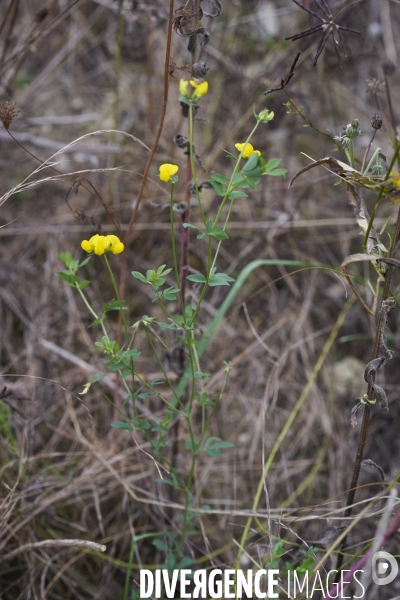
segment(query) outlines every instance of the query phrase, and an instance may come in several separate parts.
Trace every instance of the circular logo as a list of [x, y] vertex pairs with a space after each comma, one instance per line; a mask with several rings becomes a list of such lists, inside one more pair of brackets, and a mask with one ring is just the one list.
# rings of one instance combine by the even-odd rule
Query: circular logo
[[392, 582], [396, 578], [399, 569], [397, 561], [391, 554], [384, 551], [379, 551], [374, 554], [372, 558], [372, 578], [375, 584], [380, 585], [386, 585]]

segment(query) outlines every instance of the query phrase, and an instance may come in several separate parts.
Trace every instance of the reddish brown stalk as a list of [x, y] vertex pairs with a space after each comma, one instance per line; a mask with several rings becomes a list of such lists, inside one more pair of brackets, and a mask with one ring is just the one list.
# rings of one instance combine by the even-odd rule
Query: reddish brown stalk
[[[180, 280], [181, 296], [183, 304], [182, 311], [184, 311], [185, 303], [186, 280], [188, 267], [188, 258], [190, 238], [190, 228], [182, 228], [182, 236], [180, 274]], [[182, 216], [182, 223], [190, 223], [190, 197], [189, 184], [193, 177], [191, 169], [190, 154], [188, 154], [186, 166], [186, 179], [185, 196], [186, 208], [185, 212]], [[196, 15], [193, 30], [196, 31], [198, 27], [198, 20], [200, 0], [193, 0], [193, 13]], [[191, 55], [191, 73], [193, 76], [193, 65], [196, 61], [197, 41], [196, 37], [196, 45], [192, 54]], [[190, 121], [188, 125], [189, 130], [188, 135], [190, 140]]]
[[[169, 7], [169, 14], [166, 49], [164, 69], [164, 76], [163, 99], [160, 115], [159, 123], [154, 142], [153, 142], [148, 160], [144, 170], [135, 205], [124, 239], [124, 243], [126, 244], [134, 223], [136, 219], [142, 197], [147, 179], [148, 173], [154, 157], [162, 131], [167, 107], [169, 86], [169, 70], [171, 50], [174, 0], [170, 0]], [[125, 292], [126, 256], [126, 253], [122, 253], [121, 258], [120, 285], [120, 294], [122, 300]], [[118, 336], [120, 339], [121, 331], [121, 318], [120, 323]]]
[[[352, 512], [352, 507], [356, 493], [361, 466], [366, 440], [371, 407], [368, 402], [364, 408], [363, 417], [360, 432], [356, 457], [354, 465], [352, 479], [347, 499], [345, 517], [346, 518], [350, 516]], [[383, 321], [385, 317], [381, 310], [376, 330], [373, 354], [372, 358], [375, 359], [379, 356], [381, 349], [381, 345]], [[393, 266], [389, 265], [386, 273], [381, 305], [389, 298], [393, 270]], [[395, 232], [391, 246], [389, 256], [394, 257], [396, 250], [397, 243], [400, 237], [400, 208], [399, 210], [396, 223]], [[338, 556], [338, 560], [336, 568], [339, 573], [345, 555], [341, 553]], [[373, 389], [369, 384], [367, 394], [369, 399], [373, 400]], [[346, 536], [340, 545], [339, 552], [342, 551], [346, 543]], [[375, 373], [372, 373], [372, 380], [375, 381]]]
[[[135, 205], [124, 239], [124, 244], [126, 245], [134, 223], [136, 219], [150, 168], [160, 139], [164, 123], [168, 99], [169, 85], [169, 71], [173, 25], [173, 18], [174, 0], [170, 0], [169, 5], [169, 13], [166, 48], [165, 56], [164, 71], [163, 99], [160, 114], [160, 118], [155, 138], [151, 148], [150, 154], [144, 170]], [[124, 301], [125, 291], [126, 265], [126, 252], [121, 253], [120, 274], [120, 283], [119, 288], [121, 300]], [[118, 345], [121, 345], [122, 329], [122, 319], [120, 313], [119, 318], [117, 340]], [[114, 398], [116, 406], [119, 402], [117, 389], [119, 385], [116, 385]], [[118, 374], [116, 378], [118, 384]]]

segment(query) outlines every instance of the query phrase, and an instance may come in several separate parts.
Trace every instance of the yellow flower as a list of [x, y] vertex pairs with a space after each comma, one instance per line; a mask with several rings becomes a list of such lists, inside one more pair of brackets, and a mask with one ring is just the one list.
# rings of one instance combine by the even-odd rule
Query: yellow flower
[[207, 94], [208, 90], [208, 82], [204, 81], [200, 83], [198, 83], [194, 80], [190, 80], [190, 84], [195, 88], [194, 96], [198, 97], [202, 97], [203, 95]]
[[89, 239], [91, 240], [83, 240], [81, 244], [82, 249], [89, 253], [95, 252], [94, 253], [99, 256], [103, 254], [107, 251], [110, 251], [114, 254], [118, 254], [124, 251], [124, 244], [120, 241], [118, 237], [114, 235], [102, 235], [96, 234]]
[[179, 90], [180, 94], [186, 98], [189, 98], [189, 93], [188, 88], [189, 82], [183, 79], [180, 79], [179, 88]]
[[235, 143], [235, 147], [240, 153], [244, 148], [243, 155], [241, 155], [245, 158], [249, 158], [256, 153], [259, 157], [262, 153], [258, 150], [254, 150], [253, 146], [249, 143], [246, 144], [242, 143], [237, 143], [236, 145]]
[[173, 176], [178, 172], [179, 168], [177, 165], [166, 163], [168, 164], [162, 164], [159, 168], [159, 176], [161, 180], [165, 182], [169, 182], [170, 181], [172, 176]]
[[392, 182], [394, 186], [397, 190], [400, 190], [400, 175], [396, 171], [392, 171], [390, 175], [394, 178]]

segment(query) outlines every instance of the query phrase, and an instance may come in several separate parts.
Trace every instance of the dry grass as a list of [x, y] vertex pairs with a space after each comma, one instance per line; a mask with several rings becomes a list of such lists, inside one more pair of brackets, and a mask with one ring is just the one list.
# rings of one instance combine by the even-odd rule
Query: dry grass
[[[80, 253], [80, 241], [95, 232], [90, 218], [112, 232], [105, 209], [83, 188], [67, 199], [74, 212], [83, 209], [89, 221], [79, 222], [65, 202], [72, 182], [67, 178], [43, 183], [7, 198], [0, 209], [0, 353], [1, 385], [13, 392], [6, 405], [1, 403], [0, 474], [0, 600], [122, 599], [132, 535], [178, 527], [182, 501], [154, 482], [158, 469], [144, 440], [110, 429], [114, 412], [97, 390], [79, 397], [83, 384], [103, 366], [93, 343], [97, 334], [79, 297], [54, 275], [61, 267], [56, 252]], [[206, 387], [212, 393], [220, 388], [224, 359], [234, 366], [210, 433], [236, 444], [218, 460], [201, 459], [196, 474], [194, 494], [197, 506], [210, 505], [209, 513], [196, 520], [201, 534], [188, 540], [185, 552], [203, 566], [234, 566], [239, 542], [266, 459], [309, 380], [326, 342], [347, 300], [344, 285], [331, 270], [296, 270], [282, 266], [258, 269], [248, 278], [206, 354], [204, 368], [213, 374]], [[15, 99], [21, 112], [9, 129], [31, 152], [44, 160], [80, 136], [98, 130], [119, 129], [151, 146], [161, 104], [167, 15], [165, 2], [136, 3], [126, 11], [120, 75], [116, 82], [114, 62], [119, 3], [92, 1], [51, 3], [49, 14], [41, 20], [42, 3], [8, 1], [7, 19], [1, 31], [0, 89], [3, 99]], [[366, 133], [376, 105], [365, 84], [366, 77], [382, 77], [381, 63], [400, 51], [396, 34], [400, 23], [400, 8], [395, 2], [381, 2], [392, 16], [389, 21], [378, 14], [383, 8], [377, 0], [364, 1], [347, 14], [349, 27], [369, 32], [365, 38], [347, 37], [348, 57], [342, 70], [329, 43], [316, 68], [311, 68], [316, 46], [309, 37], [298, 45], [283, 41], [285, 36], [308, 26], [309, 18], [287, 0], [263, 2], [237, 0], [225, 3], [222, 17], [211, 24], [212, 40], [202, 56], [209, 66], [210, 95], [203, 102], [202, 115], [209, 120], [197, 124], [197, 148], [206, 169], [226, 174], [230, 167], [222, 149], [244, 139], [252, 124], [252, 105], [265, 106], [264, 92], [286, 76], [298, 47], [303, 53], [288, 92], [314, 124], [335, 134], [356, 116]], [[326, 526], [341, 524], [359, 433], [349, 425], [355, 396], [364, 394], [363, 367], [371, 358], [375, 321], [356, 303], [349, 309], [331, 350], [272, 463], [242, 565], [269, 560], [268, 521], [275, 536], [288, 540], [288, 560], [294, 561], [300, 540], [317, 545]], [[318, 263], [337, 269], [346, 255], [360, 251], [362, 241], [342, 186], [333, 188], [334, 178], [321, 168], [298, 180], [291, 190], [281, 178], [268, 178], [250, 200], [237, 201], [218, 269], [235, 277], [251, 259], [278, 258]], [[124, 229], [129, 221], [148, 153], [129, 137], [111, 134], [89, 137], [54, 159], [62, 173], [93, 170], [85, 176], [117, 213]], [[157, 167], [161, 161], [184, 165], [182, 153], [172, 143], [172, 138], [186, 129], [177, 101], [177, 80], [171, 77], [167, 116], [138, 217], [127, 247], [128, 271], [151, 269], [171, 260], [167, 212], [153, 206], [168, 203], [168, 195], [158, 182]], [[337, 152], [332, 142], [286, 112], [284, 91], [267, 96], [267, 106], [275, 112], [275, 120], [257, 134], [253, 144], [269, 157], [282, 157], [290, 177], [307, 162], [301, 151], [317, 159]], [[387, 416], [374, 407], [365, 455], [382, 468], [388, 481], [399, 471], [399, 312], [391, 311], [389, 345], [396, 352], [384, 375], [391, 410]], [[40, 164], [15, 144], [4, 129], [0, 134], [1, 195], [23, 181]], [[159, 314], [146, 289], [129, 275], [125, 292], [130, 324], [145, 314]], [[98, 306], [114, 295], [105, 274], [94, 260], [86, 268], [89, 298]], [[355, 526], [348, 541], [354, 549], [374, 535], [378, 516], [366, 516]], [[379, 472], [368, 466], [362, 472], [359, 501], [373, 498], [381, 489]], [[208, 292], [201, 316], [201, 326], [206, 328], [226, 294], [226, 287]], [[134, 565], [158, 564], [164, 555], [146, 540], [135, 549]], [[107, 546], [106, 553], [77, 547], [35, 545], [40, 541], [68, 539], [88, 540]], [[172, 53], [176, 78], [186, 74], [178, 68], [188, 62], [185, 39], [174, 36]], [[138, 368], [145, 378], [154, 379], [161, 373], [145, 347]], [[192, 239], [190, 265], [200, 271], [206, 263], [205, 246]], [[184, 474], [189, 458], [184, 449], [185, 431], [180, 429], [178, 467]], [[397, 583], [380, 590], [379, 598], [394, 598], [400, 591]], [[392, 155], [386, 131], [377, 140], [386, 156]], [[390, 78], [393, 100], [399, 96], [399, 71]], [[217, 197], [207, 190], [207, 211], [215, 212]], [[382, 220], [397, 210], [387, 202], [380, 215]], [[161, 407], [154, 400], [145, 408], [156, 416]], [[57, 175], [47, 168], [32, 179]], [[358, 141], [361, 149], [368, 143], [369, 132]], [[265, 31], [275, 16], [276, 31]], [[177, 189], [177, 200], [184, 200], [183, 186]], [[384, 29], [373, 35], [380, 18]], [[370, 304], [372, 292], [363, 289]]]

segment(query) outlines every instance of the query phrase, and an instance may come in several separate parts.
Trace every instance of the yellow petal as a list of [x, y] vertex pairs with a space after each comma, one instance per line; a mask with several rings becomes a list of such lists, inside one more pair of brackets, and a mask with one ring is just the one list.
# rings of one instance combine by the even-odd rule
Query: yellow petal
[[102, 244], [104, 249], [108, 249], [111, 245], [111, 240], [110, 240], [108, 235], [106, 236], [100, 236], [101, 238], [101, 244]]
[[83, 240], [81, 243], [81, 246], [83, 250], [89, 253], [93, 252], [93, 246], [91, 242], [87, 240]]
[[114, 235], [110, 235], [106, 236], [110, 239], [111, 245], [113, 245], [119, 243], [120, 241], [118, 237]]
[[102, 242], [103, 241], [98, 241], [100, 242], [95, 245], [94, 250], [95, 254], [100, 256], [100, 255], [104, 254], [104, 246]]
[[112, 253], [114, 254], [118, 254], [123, 252], [124, 250], [124, 245], [123, 243], [119, 241], [118, 243], [114, 244], [113, 245], [111, 249]]
[[190, 83], [195, 89], [195, 96], [200, 97], [204, 96], [208, 91], [208, 82], [206, 81], [199, 83], [191, 79]]
[[189, 97], [189, 96], [188, 88], [189, 82], [183, 79], [180, 79], [179, 87], [179, 91], [181, 95], [187, 98]]
[[245, 144], [241, 143], [237, 143], [236, 145], [235, 143], [235, 147], [240, 153], [244, 148], [243, 154], [243, 158], [250, 158], [255, 152], [259, 157], [262, 153], [258, 150], [254, 150], [253, 146], [249, 143]]
[[170, 164], [166, 163], [168, 164], [164, 164], [159, 167], [159, 176], [162, 181], [166, 182], [170, 181], [171, 177], [177, 173], [179, 169], [180, 168], [176, 165]]

